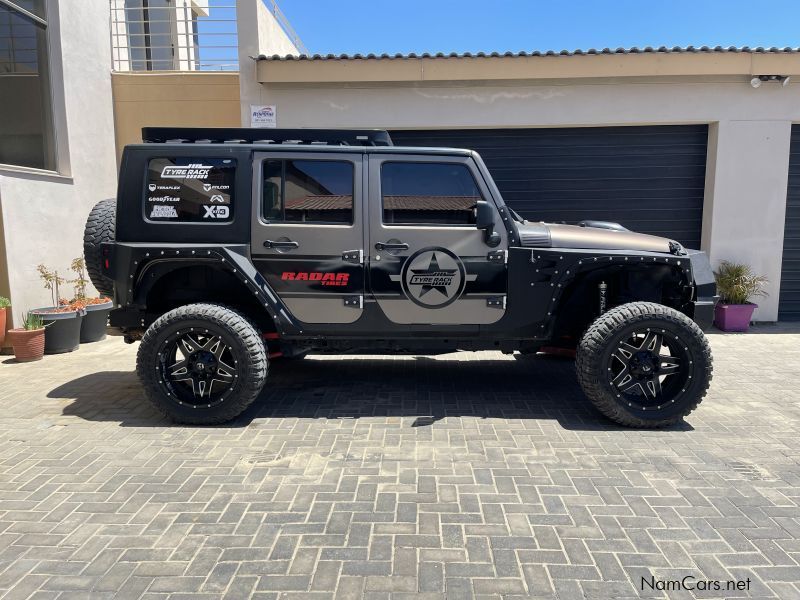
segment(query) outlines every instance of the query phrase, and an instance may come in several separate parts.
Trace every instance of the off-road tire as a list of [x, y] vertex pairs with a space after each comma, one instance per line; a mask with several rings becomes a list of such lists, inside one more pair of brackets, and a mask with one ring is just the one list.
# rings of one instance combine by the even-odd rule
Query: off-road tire
[[[579, 342], [576, 359], [576, 370], [580, 386], [587, 397], [598, 410], [612, 420], [622, 425], [640, 428], [655, 428], [668, 426], [680, 421], [697, 407], [705, 395], [712, 379], [712, 357], [709, 343], [702, 331], [690, 318], [674, 309], [659, 304], [646, 302], [634, 302], [613, 308], [594, 321]], [[613, 360], [611, 356], [618, 344], [632, 332], [644, 328], [651, 328], [665, 331], [665, 336], [678, 336], [690, 360], [689, 377], [683, 390], [675, 398], [660, 409], [653, 407], [643, 410], [635, 406], [631, 407], [618, 394], [609, 377], [609, 366]]]
[[101, 251], [101, 244], [105, 242], [113, 242], [115, 237], [116, 202], [113, 198], [97, 203], [91, 211], [86, 222], [84, 233], [84, 255], [87, 273], [93, 285], [101, 295], [111, 297], [113, 293], [113, 280], [103, 275], [102, 265], [103, 259]]
[[[137, 373], [149, 400], [157, 410], [176, 423], [199, 424], [220, 424], [236, 418], [254, 402], [264, 385], [268, 370], [268, 358], [265, 345], [256, 327], [247, 317], [225, 306], [208, 303], [199, 303], [180, 307], [164, 314], [149, 327], [143, 336], [137, 357]], [[236, 379], [227, 397], [218, 404], [211, 407], [183, 405], [169, 395], [168, 389], [160, 379], [160, 350], [169, 337], [193, 328], [209, 330], [213, 333], [224, 336], [236, 361]]]

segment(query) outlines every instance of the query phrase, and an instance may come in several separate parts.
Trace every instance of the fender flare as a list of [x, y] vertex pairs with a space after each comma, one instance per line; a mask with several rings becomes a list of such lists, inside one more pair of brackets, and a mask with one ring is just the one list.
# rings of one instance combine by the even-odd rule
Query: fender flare
[[[277, 330], [282, 335], [302, 333], [302, 328], [290, 312], [288, 308], [250, 261], [246, 247], [226, 247], [202, 245], [194, 246], [183, 245], [143, 246], [117, 243], [115, 257], [117, 264], [129, 264], [131, 269], [126, 277], [127, 281], [120, 294], [124, 304], [144, 306], [147, 294], [161, 278], [176, 270], [193, 265], [208, 265], [224, 270], [241, 281], [252, 294], [275, 324]], [[118, 287], [121, 282], [117, 279]]]

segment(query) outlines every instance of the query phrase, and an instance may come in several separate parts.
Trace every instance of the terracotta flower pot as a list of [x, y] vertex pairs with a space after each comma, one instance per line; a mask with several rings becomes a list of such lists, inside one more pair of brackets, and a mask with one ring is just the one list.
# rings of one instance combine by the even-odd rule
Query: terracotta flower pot
[[4, 344], [6, 335], [7, 320], [8, 308], [0, 308], [0, 348], [2, 348]]
[[9, 338], [13, 347], [15, 357], [18, 362], [27, 362], [39, 360], [43, 357], [45, 342], [45, 328], [30, 330], [19, 328], [8, 330]]
[[718, 303], [715, 308], [715, 315], [714, 322], [717, 327], [723, 331], [730, 332], [746, 332], [748, 330], [753, 313], [757, 305], [752, 303], [744, 304], [728, 304]]

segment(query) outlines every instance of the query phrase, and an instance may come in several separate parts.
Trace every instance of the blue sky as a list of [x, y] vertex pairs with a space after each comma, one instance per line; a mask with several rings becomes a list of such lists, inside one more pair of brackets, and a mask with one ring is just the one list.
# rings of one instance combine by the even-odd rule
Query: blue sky
[[677, 45], [800, 46], [800, 0], [794, 0], [561, 0], [402, 0], [278, 0], [279, 5], [311, 53], [380, 53], [551, 50], [614, 47]]

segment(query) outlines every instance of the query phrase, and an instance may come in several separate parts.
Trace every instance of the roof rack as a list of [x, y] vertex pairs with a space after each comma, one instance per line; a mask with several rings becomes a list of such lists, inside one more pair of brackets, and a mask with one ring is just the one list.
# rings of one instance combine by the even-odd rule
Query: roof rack
[[149, 127], [143, 127], [142, 132], [142, 140], [146, 143], [237, 143], [324, 145], [353, 146], [393, 146], [392, 140], [387, 131], [375, 129], [318, 129], [236, 128]]

